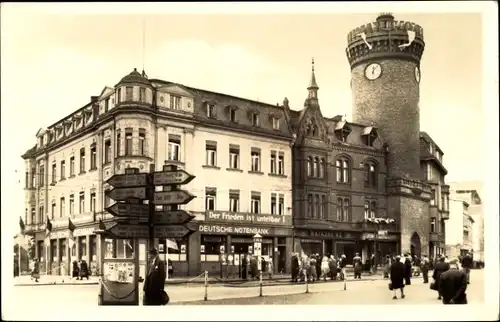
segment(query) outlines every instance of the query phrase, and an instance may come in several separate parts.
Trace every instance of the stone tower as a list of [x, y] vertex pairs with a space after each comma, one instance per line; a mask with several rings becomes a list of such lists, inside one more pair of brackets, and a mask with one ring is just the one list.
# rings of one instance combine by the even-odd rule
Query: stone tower
[[377, 17], [376, 21], [356, 28], [349, 33], [346, 54], [351, 67], [351, 83], [353, 102], [353, 122], [363, 124], [373, 124], [378, 130], [381, 137], [387, 145], [388, 186], [388, 215], [396, 219], [401, 224], [401, 251], [419, 253], [426, 252], [427, 242], [430, 228], [429, 207], [431, 188], [427, 185], [420, 182], [421, 175], [420, 166], [420, 124], [419, 101], [420, 61], [424, 50], [423, 29], [414, 23], [395, 20], [391, 13], [383, 13]]

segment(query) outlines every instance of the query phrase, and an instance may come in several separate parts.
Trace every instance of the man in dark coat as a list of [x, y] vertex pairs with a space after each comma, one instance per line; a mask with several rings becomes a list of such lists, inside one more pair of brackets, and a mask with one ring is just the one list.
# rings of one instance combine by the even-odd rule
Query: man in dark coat
[[242, 279], [247, 279], [247, 264], [248, 266], [247, 257], [245, 253], [243, 256], [242, 254], [241, 265], [241, 275]]
[[458, 262], [455, 260], [450, 262], [450, 269], [445, 272], [441, 274], [439, 286], [438, 290], [442, 297], [443, 304], [467, 304], [466, 290], [467, 288], [467, 277], [465, 273], [457, 267]]
[[85, 277], [86, 277], [88, 281], [89, 277], [89, 272], [88, 265], [84, 259], [82, 259], [80, 263], [80, 267], [79, 271], [80, 275], [80, 280], [81, 280]]
[[407, 285], [411, 285], [412, 269], [412, 259], [410, 255], [406, 253], [405, 258], [405, 262], [404, 262], [406, 274], [405, 277], [405, 284]]
[[316, 271], [317, 279], [319, 280], [322, 274], [321, 269], [321, 265], [322, 257], [319, 256], [319, 254], [316, 254], [315, 259], [316, 257]]
[[467, 284], [471, 283], [470, 282], [470, 270], [472, 269], [473, 265], [473, 259], [471, 254], [469, 253], [462, 257], [461, 264], [464, 272], [466, 276]]
[[421, 270], [423, 277], [423, 282], [424, 284], [428, 283], [428, 273], [430, 269], [430, 262], [427, 256], [425, 255], [424, 254], [423, 258], [420, 263]]
[[438, 292], [438, 300], [442, 300], [442, 295], [440, 292], [440, 278], [442, 274], [443, 273], [449, 270], [450, 266], [449, 264], [445, 262], [445, 257], [441, 256], [438, 261], [435, 265], [433, 273], [433, 278], [436, 284], [436, 285]]
[[330, 255], [330, 257], [328, 261], [329, 270], [330, 272], [331, 280], [336, 280], [337, 274], [337, 261], [333, 255]]
[[292, 282], [297, 282], [298, 280], [299, 270], [299, 266], [298, 255], [294, 253], [291, 257], [291, 268]]
[[392, 264], [390, 268], [390, 277], [392, 289], [394, 293], [393, 298], [393, 299], [397, 299], [397, 295], [396, 290], [400, 288], [401, 298], [405, 298], [404, 291], [404, 280], [407, 275], [405, 265], [401, 262], [401, 258], [398, 254], [395, 258], [395, 260]]
[[157, 250], [154, 248], [149, 251], [149, 268], [148, 273], [144, 282], [143, 290], [144, 292], [143, 305], [163, 305], [163, 295], [165, 284], [166, 276], [165, 267], [165, 263], [160, 260]]

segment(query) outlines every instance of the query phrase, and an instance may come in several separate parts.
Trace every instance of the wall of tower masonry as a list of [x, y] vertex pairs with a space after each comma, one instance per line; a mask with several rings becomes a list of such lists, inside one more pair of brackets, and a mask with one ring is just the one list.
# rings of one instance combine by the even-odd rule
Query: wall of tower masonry
[[385, 32], [390, 30], [396, 32], [402, 32], [406, 33], [407, 30], [414, 31], [416, 35], [416, 38], [419, 38], [423, 40], [423, 28], [417, 24], [412, 22], [392, 20], [393, 21], [378, 21], [363, 25], [352, 30], [348, 35], [348, 43], [355, 41], [360, 33], [370, 34], [380, 32]]

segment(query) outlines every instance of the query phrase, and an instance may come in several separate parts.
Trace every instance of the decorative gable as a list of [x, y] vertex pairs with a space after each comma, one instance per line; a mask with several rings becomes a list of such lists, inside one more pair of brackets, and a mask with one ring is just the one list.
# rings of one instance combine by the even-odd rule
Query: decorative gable
[[299, 133], [302, 137], [306, 137], [318, 139], [327, 141], [327, 126], [319, 108], [320, 107], [313, 106], [305, 107], [305, 108], [301, 114], [301, 120], [299, 120]]
[[176, 95], [184, 97], [194, 98], [194, 95], [190, 92], [181, 86], [179, 85], [166, 85], [168, 86], [163, 86], [158, 88], [158, 91], [161, 92], [165, 92]]

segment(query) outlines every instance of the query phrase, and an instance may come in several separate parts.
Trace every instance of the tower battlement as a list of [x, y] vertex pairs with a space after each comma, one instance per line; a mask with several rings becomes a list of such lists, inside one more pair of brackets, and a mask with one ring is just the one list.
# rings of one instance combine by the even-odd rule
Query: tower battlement
[[[348, 45], [346, 49], [346, 54], [349, 62], [352, 68], [365, 61], [373, 59], [388, 58], [397, 58], [411, 60], [419, 64], [424, 50], [425, 44], [423, 34], [423, 28], [417, 24], [411, 22], [395, 20], [393, 15], [389, 13], [383, 13], [377, 17], [376, 21], [363, 25], [352, 30], [348, 35]], [[410, 39], [410, 34], [414, 34], [414, 39]]]

